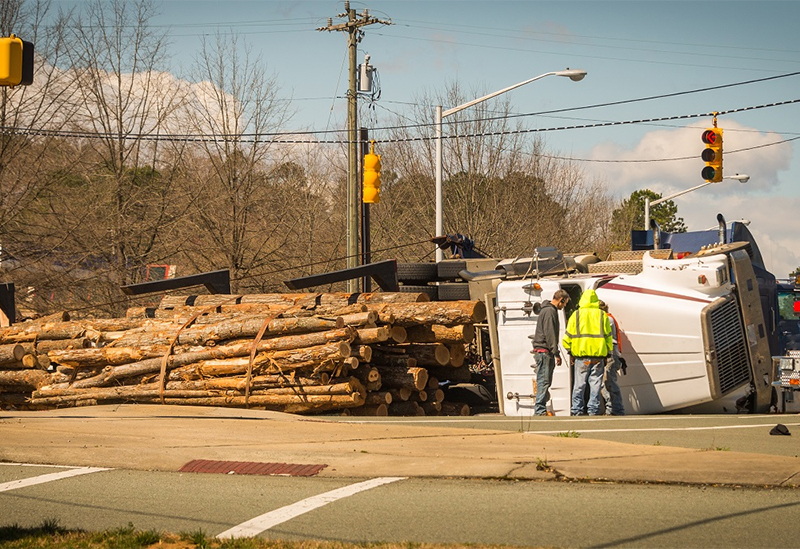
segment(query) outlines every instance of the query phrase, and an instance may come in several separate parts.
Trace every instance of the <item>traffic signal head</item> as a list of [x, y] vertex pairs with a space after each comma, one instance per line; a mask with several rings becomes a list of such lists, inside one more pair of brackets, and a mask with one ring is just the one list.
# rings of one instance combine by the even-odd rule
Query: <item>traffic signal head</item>
[[722, 144], [723, 140], [722, 133], [722, 128], [707, 128], [702, 135], [702, 140], [705, 145], [701, 157], [706, 164], [701, 173], [702, 178], [709, 182], [718, 182], [722, 181], [723, 175], [723, 167], [722, 163], [723, 157], [723, 151]]
[[381, 166], [380, 155], [374, 154], [374, 142], [372, 142], [369, 153], [364, 155], [363, 162], [363, 177], [362, 200], [365, 203], [380, 203]]
[[33, 81], [33, 66], [34, 48], [32, 43], [24, 41], [13, 35], [9, 37], [0, 37], [0, 86], [30, 85]]

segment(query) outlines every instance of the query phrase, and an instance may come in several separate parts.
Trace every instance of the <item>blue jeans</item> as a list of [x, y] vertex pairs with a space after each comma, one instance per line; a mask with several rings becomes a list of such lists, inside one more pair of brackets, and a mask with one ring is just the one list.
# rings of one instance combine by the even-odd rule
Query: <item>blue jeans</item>
[[608, 362], [605, 371], [605, 381], [602, 390], [603, 397], [605, 401], [607, 415], [623, 415], [625, 414], [622, 396], [618, 383], [618, 373], [620, 366], [619, 360], [616, 356], [612, 356]]
[[535, 352], [534, 356], [536, 376], [536, 390], [534, 412], [535, 415], [546, 415], [547, 410], [546, 405], [549, 398], [549, 389], [552, 383], [553, 375], [555, 367], [555, 356], [549, 353], [541, 353]]
[[[605, 358], [575, 358], [574, 382], [572, 396], [571, 415], [583, 415], [588, 412], [589, 415], [600, 415], [600, 405], [601, 391], [603, 383], [603, 376], [605, 369]], [[584, 402], [584, 394], [588, 384], [590, 392], [588, 403]]]

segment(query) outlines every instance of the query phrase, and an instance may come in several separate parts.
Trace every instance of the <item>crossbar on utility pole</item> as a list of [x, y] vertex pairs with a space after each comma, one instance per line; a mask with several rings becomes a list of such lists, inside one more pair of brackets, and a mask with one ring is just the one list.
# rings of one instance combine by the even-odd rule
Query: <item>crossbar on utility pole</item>
[[[357, 46], [365, 34], [360, 27], [378, 23], [390, 25], [391, 21], [381, 20], [370, 16], [366, 9], [358, 15], [355, 10], [350, 8], [350, 1], [344, 1], [345, 12], [336, 16], [342, 18], [348, 18], [345, 22], [334, 25], [332, 19], [328, 19], [328, 26], [317, 28], [318, 31], [330, 31], [348, 32], [349, 68], [348, 113], [348, 174], [346, 216], [347, 267], [352, 268], [358, 265], [359, 248], [358, 244], [359, 228], [359, 206], [358, 155], [357, 116]], [[358, 281], [353, 279], [348, 281], [348, 291], [353, 292], [358, 291]]]

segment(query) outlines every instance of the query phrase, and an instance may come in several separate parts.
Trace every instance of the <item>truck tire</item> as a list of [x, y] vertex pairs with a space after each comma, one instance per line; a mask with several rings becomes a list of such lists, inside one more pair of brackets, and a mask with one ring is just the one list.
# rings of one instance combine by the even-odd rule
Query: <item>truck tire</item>
[[427, 295], [433, 301], [438, 300], [438, 287], [430, 285], [403, 285], [405, 284], [399, 286], [399, 291], [406, 293], [422, 293]]
[[443, 260], [437, 264], [438, 268], [438, 278], [441, 280], [462, 280], [458, 273], [467, 268], [467, 262], [464, 260]]
[[399, 282], [426, 282], [438, 280], [437, 263], [397, 263], [397, 277]]
[[457, 283], [440, 283], [438, 286], [438, 292], [439, 300], [444, 301], [449, 301], [470, 300], [469, 284], [465, 282], [461, 283]]

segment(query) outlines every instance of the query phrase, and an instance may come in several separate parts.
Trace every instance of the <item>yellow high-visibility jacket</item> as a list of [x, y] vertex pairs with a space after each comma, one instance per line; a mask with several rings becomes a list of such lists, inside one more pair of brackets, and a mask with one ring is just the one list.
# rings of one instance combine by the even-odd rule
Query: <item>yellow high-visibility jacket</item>
[[613, 349], [613, 341], [611, 327], [607, 314], [599, 308], [599, 300], [596, 293], [593, 289], [588, 289], [582, 295], [579, 303], [579, 307], [569, 318], [562, 342], [563, 347], [575, 357], [605, 357], [611, 354]]

